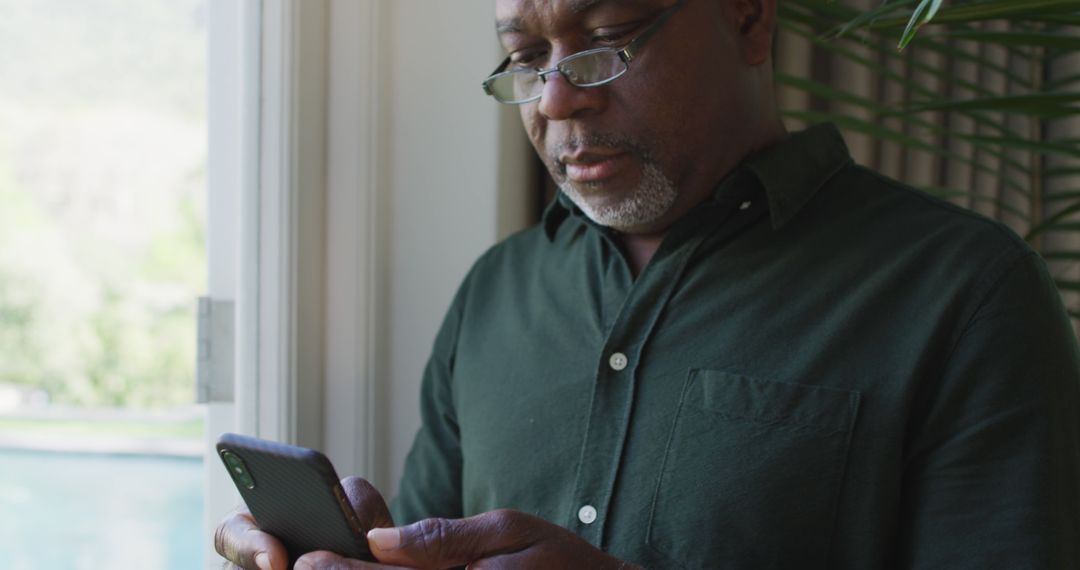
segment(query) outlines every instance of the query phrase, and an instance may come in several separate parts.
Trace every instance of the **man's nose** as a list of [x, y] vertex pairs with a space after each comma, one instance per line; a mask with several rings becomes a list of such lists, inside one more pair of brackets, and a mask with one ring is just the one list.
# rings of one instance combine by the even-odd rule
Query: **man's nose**
[[603, 86], [599, 87], [585, 88], [574, 86], [560, 73], [553, 73], [548, 75], [542, 90], [538, 110], [541, 115], [548, 120], [554, 121], [571, 119], [582, 114], [600, 112], [607, 104], [607, 88]]

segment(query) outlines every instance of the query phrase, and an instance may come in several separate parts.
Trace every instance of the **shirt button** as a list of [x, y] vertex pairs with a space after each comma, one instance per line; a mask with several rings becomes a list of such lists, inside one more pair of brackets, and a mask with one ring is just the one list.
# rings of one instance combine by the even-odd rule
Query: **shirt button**
[[627, 367], [628, 359], [624, 353], [616, 352], [611, 355], [609, 359], [609, 366], [616, 371], [622, 371]]
[[585, 505], [578, 510], [578, 517], [581, 522], [585, 524], [591, 524], [597, 519], [597, 511], [592, 505]]

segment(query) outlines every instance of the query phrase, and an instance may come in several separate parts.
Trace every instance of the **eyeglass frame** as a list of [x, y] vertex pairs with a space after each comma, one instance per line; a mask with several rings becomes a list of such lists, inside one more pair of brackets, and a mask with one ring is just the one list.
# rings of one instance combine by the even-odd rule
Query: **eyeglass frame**
[[[603, 47], [580, 51], [562, 58], [551, 68], [521, 69], [510, 71], [505, 71], [513, 61], [510, 55], [481, 83], [485, 94], [504, 104], [518, 105], [530, 103], [539, 100], [543, 94], [543, 90], [535, 96], [518, 101], [504, 101], [495, 95], [490, 85], [500, 77], [532, 72], [538, 76], [542, 84], [546, 84], [548, 76], [556, 73], [560, 74], [572, 85], [579, 88], [591, 88], [609, 84], [626, 74], [630, 68], [630, 63], [635, 59], [647, 40], [651, 38], [676, 12], [686, 4], [687, 0], [678, 0], [675, 4], [663, 10], [652, 24], [622, 48]], [[560, 69], [568, 62], [595, 55], [601, 53], [612, 53], [617, 55], [624, 65], [624, 69], [612, 77], [593, 83], [579, 85], [573, 82], [565, 70]]]

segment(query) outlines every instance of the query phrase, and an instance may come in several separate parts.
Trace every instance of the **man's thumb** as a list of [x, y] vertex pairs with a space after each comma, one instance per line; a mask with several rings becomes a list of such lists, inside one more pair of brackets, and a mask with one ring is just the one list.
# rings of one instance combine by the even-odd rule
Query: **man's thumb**
[[518, 532], [506, 533], [515, 514], [510, 511], [495, 511], [464, 519], [448, 519], [436, 518], [426, 519], [404, 527], [371, 529], [367, 536], [373, 554], [382, 563], [416, 568], [437, 569], [459, 567], [497, 552], [512, 551], [521, 547], [514, 538], [522, 538], [525, 534]]
[[401, 541], [400, 530], [397, 528], [376, 528], [371, 530], [366, 534], [370, 545], [373, 549], [384, 552], [389, 552], [395, 550], [399, 547]]
[[499, 554], [521, 550], [536, 541], [535, 518], [515, 511], [503, 509], [485, 513], [462, 519], [430, 518], [406, 526], [394, 528], [372, 529], [367, 535], [372, 552], [381, 563], [427, 569], [439, 569], [463, 566], [480, 559]]
[[426, 569], [448, 568], [465, 565], [469, 562], [467, 556], [450, 536], [457, 534], [453, 528], [461, 521], [442, 519], [426, 519], [408, 526], [392, 528], [376, 528], [369, 531], [367, 537], [372, 552], [378, 561], [385, 564], [398, 565]]

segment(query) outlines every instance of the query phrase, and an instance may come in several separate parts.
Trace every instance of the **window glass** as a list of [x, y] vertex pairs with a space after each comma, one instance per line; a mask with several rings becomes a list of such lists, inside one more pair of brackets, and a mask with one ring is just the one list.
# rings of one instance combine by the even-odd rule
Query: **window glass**
[[195, 300], [205, 289], [206, 51], [206, 0], [0, 0], [0, 231], [0, 513], [0, 558], [7, 568], [194, 568], [202, 566], [202, 409], [194, 404]]

